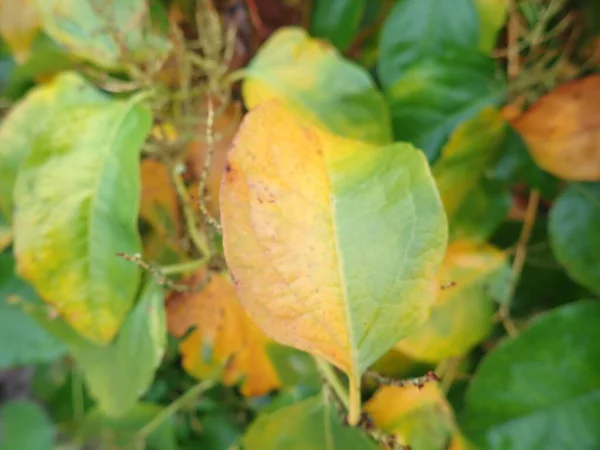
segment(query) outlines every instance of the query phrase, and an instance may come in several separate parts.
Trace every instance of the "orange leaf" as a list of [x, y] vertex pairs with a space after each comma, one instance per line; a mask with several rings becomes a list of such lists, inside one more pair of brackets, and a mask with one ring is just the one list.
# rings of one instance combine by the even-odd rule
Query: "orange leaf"
[[600, 179], [600, 75], [591, 75], [582, 79], [566, 83], [539, 99], [533, 107], [513, 122], [513, 126], [519, 131], [527, 143], [533, 158], [541, 168], [563, 179], [591, 181]]
[[171, 183], [168, 168], [161, 163], [150, 159], [144, 159], [141, 164], [142, 194], [140, 216], [155, 228], [157, 232], [163, 236], [168, 236], [173, 238], [179, 235], [180, 227], [177, 196]]
[[[182, 337], [190, 327], [197, 327], [179, 344], [184, 367], [187, 372], [198, 378], [209, 378], [215, 376], [225, 366], [221, 375], [223, 383], [233, 385], [242, 381], [241, 391], [243, 395], [250, 396], [262, 395], [280, 386], [280, 382], [266, 352], [266, 346], [270, 341], [252, 321], [238, 302], [234, 288], [227, 276], [215, 273], [205, 288], [195, 293], [174, 293], [167, 302], [167, 322], [169, 331], [176, 337]], [[200, 272], [189, 280], [192, 285], [201, 282], [204, 275]]]

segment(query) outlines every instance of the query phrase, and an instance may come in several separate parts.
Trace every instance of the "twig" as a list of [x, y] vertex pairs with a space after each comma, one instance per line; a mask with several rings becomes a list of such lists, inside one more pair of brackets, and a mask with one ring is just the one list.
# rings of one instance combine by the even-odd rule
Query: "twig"
[[498, 315], [510, 337], [519, 333], [510, 316], [510, 307], [527, 255], [527, 247], [536, 218], [536, 215], [540, 199], [540, 195], [538, 190], [533, 190], [530, 194], [522, 228], [515, 252], [512, 268], [512, 275], [504, 298], [498, 310]]
[[384, 376], [376, 372], [372, 371], [368, 371], [366, 374], [367, 376], [372, 378], [377, 382], [382, 385], [398, 387], [416, 386], [420, 389], [424, 387], [428, 383], [434, 381], [441, 381], [437, 374], [433, 371], [429, 371], [424, 375], [420, 377], [411, 378], [407, 379], [396, 379]]
[[520, 33], [519, 15], [517, 11], [516, 2], [518, 0], [509, 0], [508, 5], [509, 17], [507, 30], [508, 38], [507, 53], [508, 65], [507, 70], [509, 79], [514, 80], [517, 76], [519, 72], [519, 60], [520, 54], [518, 46], [518, 42]]
[[209, 256], [210, 254], [209, 248], [205, 236], [201, 235], [198, 230], [195, 213], [194, 212], [191, 199], [185, 187], [184, 182], [177, 168], [174, 168], [171, 173], [173, 183], [177, 194], [181, 203], [184, 215], [187, 232], [194, 245], [200, 254], [204, 256]]
[[[193, 286], [189, 286], [185, 284], [179, 284], [175, 283], [166, 277], [166, 273], [161, 268], [155, 267], [149, 263], [145, 262], [139, 254], [130, 255], [123, 253], [117, 253], [118, 256], [135, 263], [143, 269], [150, 273], [156, 283], [178, 292], [195, 292], [199, 291], [205, 287], [209, 280], [208, 275], [200, 284]], [[204, 258], [194, 261], [165, 267], [168, 273], [172, 274], [186, 272], [184, 271], [192, 270], [192, 267], [197, 268], [207, 264], [209, 258]]]
[[221, 232], [221, 227], [217, 220], [212, 216], [208, 210], [206, 202], [206, 193], [205, 193], [207, 181], [214, 153], [214, 138], [213, 134], [214, 120], [214, 110], [212, 98], [209, 95], [208, 100], [208, 114], [206, 130], [206, 138], [207, 146], [206, 155], [202, 172], [200, 178], [198, 192], [200, 209], [206, 221], [218, 231]]

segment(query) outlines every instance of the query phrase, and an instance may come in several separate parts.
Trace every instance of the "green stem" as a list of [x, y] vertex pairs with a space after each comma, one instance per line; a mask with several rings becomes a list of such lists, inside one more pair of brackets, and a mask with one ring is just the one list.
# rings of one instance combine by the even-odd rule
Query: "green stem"
[[347, 390], [342, 384], [331, 365], [324, 360], [318, 357], [314, 357], [319, 371], [325, 379], [329, 385], [333, 388], [337, 396], [343, 404], [348, 411], [350, 408], [350, 401]]
[[191, 272], [207, 264], [209, 259], [205, 257], [197, 260], [190, 261], [164, 266], [160, 268], [160, 272], [164, 275], [171, 275], [183, 273], [187, 272]]
[[215, 381], [211, 380], [205, 380], [196, 384], [162, 410], [149, 422], [145, 425], [136, 433], [135, 438], [137, 440], [145, 439], [161, 425], [165, 421], [176, 412], [190, 400], [195, 397], [197, 397], [211, 388], [215, 385]]

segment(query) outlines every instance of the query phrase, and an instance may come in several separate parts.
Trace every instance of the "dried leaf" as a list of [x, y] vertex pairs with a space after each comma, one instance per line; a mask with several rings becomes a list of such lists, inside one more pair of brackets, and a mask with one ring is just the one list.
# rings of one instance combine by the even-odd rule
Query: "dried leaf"
[[[266, 352], [266, 348], [269, 340], [251, 320], [239, 303], [233, 286], [226, 275], [213, 274], [208, 285], [198, 292], [172, 294], [167, 303], [167, 322], [169, 331], [176, 337], [181, 337], [192, 327], [196, 327], [183, 341], [180, 346], [185, 371], [198, 378], [209, 378], [220, 374], [224, 383], [230, 385], [236, 384], [242, 380], [241, 393], [247, 396], [262, 395], [280, 386], [280, 382]], [[202, 282], [205, 274], [198, 273], [188, 282], [192, 285]]]
[[250, 315], [265, 332], [279, 342], [324, 357], [357, 380], [362, 372], [400, 339], [413, 331], [425, 320], [435, 295], [435, 278], [446, 246], [447, 226], [444, 211], [425, 156], [409, 144], [378, 146], [338, 137], [300, 119], [282, 103], [269, 101], [247, 114], [230, 152], [221, 191], [221, 218], [223, 229], [225, 256], [240, 299]]
[[566, 83], [539, 99], [536, 104], [520, 117], [513, 121], [513, 125], [521, 134], [527, 143], [533, 159], [543, 169], [563, 179], [586, 181], [600, 180], [600, 75], [594, 74], [582, 79]]

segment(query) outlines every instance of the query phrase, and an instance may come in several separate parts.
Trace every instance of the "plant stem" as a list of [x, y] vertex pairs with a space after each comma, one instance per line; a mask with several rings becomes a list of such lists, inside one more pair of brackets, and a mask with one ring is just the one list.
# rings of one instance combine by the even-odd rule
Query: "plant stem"
[[192, 387], [158, 413], [154, 418], [140, 429], [135, 435], [135, 439], [139, 441], [145, 439], [161, 425], [165, 421], [176, 412], [190, 400], [195, 397], [197, 397], [211, 388], [215, 385], [215, 381], [211, 380], [205, 380], [198, 383]]
[[318, 357], [314, 357], [319, 371], [326, 381], [333, 389], [340, 400], [343, 404], [348, 411], [350, 407], [350, 402], [347, 390], [343, 386], [331, 365], [324, 360]]
[[519, 333], [510, 317], [510, 306], [526, 259], [527, 251], [527, 245], [531, 236], [532, 230], [535, 223], [536, 215], [540, 199], [540, 194], [538, 190], [533, 190], [530, 194], [522, 228], [516, 249], [512, 269], [512, 277], [505, 297], [498, 311], [498, 314], [509, 336], [513, 336]]
[[163, 275], [170, 275], [177, 274], [194, 271], [194, 270], [203, 266], [208, 263], [208, 258], [204, 257], [196, 260], [164, 266], [159, 269]]
[[355, 426], [359, 423], [361, 416], [361, 379], [360, 375], [353, 374], [349, 376], [349, 383], [350, 403], [348, 415], [348, 422], [350, 426]]

